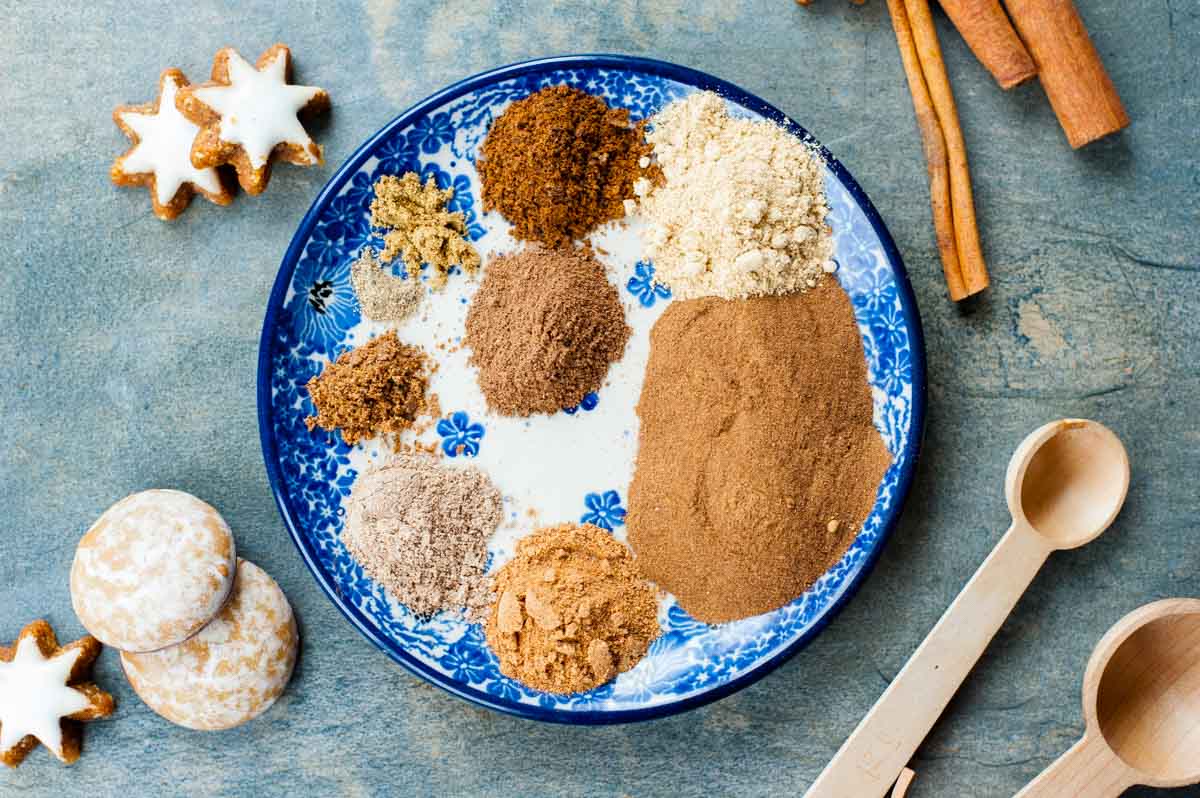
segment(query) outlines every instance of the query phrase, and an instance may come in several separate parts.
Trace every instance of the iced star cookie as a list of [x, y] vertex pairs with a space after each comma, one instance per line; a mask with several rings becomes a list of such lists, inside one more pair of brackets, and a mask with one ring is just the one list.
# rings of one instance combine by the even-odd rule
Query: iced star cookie
[[60, 648], [55, 635], [47, 621], [37, 620], [27, 625], [11, 647], [0, 646], [0, 762], [15, 768], [39, 742], [65, 763], [70, 764], [78, 759], [81, 749], [82, 732], [79, 722], [107, 717], [115, 710], [113, 697], [89, 681], [92, 665], [101, 650], [101, 644], [90, 636]]
[[149, 186], [154, 215], [164, 220], [175, 219], [189, 205], [194, 194], [199, 193], [214, 203], [227, 206], [232, 200], [232, 194], [217, 169], [209, 167], [199, 168], [193, 166], [190, 155], [193, 142], [200, 128], [181, 114], [176, 105], [177, 91], [189, 84], [179, 69], [166, 69], [159, 78], [159, 98], [148, 104], [118, 106], [113, 113], [113, 119], [122, 132], [133, 141], [133, 146], [116, 160], [110, 170], [112, 183], [122, 186]]
[[246, 723], [266, 711], [282, 693], [292, 674], [298, 647], [298, 631], [290, 605], [277, 583], [264, 571], [246, 560], [239, 560], [235, 590], [218, 616], [196, 636], [179, 645], [149, 654], [122, 653], [121, 659], [127, 677], [134, 690], [151, 709], [173, 723], [196, 730], [223, 730]]
[[216, 615], [232, 590], [236, 566], [235, 543], [229, 527], [214, 508], [190, 494], [174, 490], [149, 490], [126, 497], [105, 511], [79, 542], [69, 579], [74, 610], [87, 630], [106, 644], [125, 651], [146, 652], [177, 644], [196, 633]]
[[191, 148], [191, 162], [198, 167], [210, 167], [229, 163], [236, 169], [240, 185], [248, 194], [257, 195], [267, 187], [274, 158], [302, 166], [323, 163], [323, 150], [310, 138], [297, 115], [329, 110], [330, 98], [325, 91], [316, 87], [291, 85], [291, 55], [287, 45], [275, 44], [252, 66], [230, 46], [218, 51], [213, 64], [211, 81], [186, 88], [177, 96], [177, 105], [184, 115], [202, 127]]

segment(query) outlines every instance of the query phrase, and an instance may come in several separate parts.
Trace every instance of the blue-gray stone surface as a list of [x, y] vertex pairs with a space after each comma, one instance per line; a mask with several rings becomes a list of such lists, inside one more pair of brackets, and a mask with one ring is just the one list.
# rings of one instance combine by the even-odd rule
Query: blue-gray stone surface
[[[19, 770], [0, 772], [0, 795], [406, 795], [797, 796], [812, 781], [1009, 524], [1001, 488], [1008, 454], [1027, 431], [1056, 416], [1089, 416], [1109, 424], [1127, 443], [1134, 470], [1128, 504], [1112, 530], [1087, 548], [1053, 556], [917, 756], [914, 796], [1010, 796], [1082, 733], [1079, 688], [1088, 654], [1102, 633], [1127, 611], [1159, 597], [1200, 595], [1196, 478], [1200, 471], [1200, 164], [1200, 10], [1191, 0], [1077, 0], [1134, 122], [1129, 131], [1079, 152], [1070, 151], [1038, 84], [1000, 92], [941, 15], [938, 23], [971, 157], [979, 217], [994, 288], [971, 314], [947, 302], [931, 230], [924, 161], [884, 2], [821, 0], [805, 10], [787, 0], [566, 2], [338, 0], [316, 3], [203, 1], [183, 3], [6, 3], [0, 33], [0, 226], [0, 407], [8, 435], [0, 460], [0, 639], [10, 640], [27, 620], [46, 616], [65, 640], [82, 633], [71, 608], [66, 578], [77, 538], [104, 508], [129, 492], [157, 485], [189, 490], [215, 504], [233, 525], [241, 553], [273, 573], [296, 607], [305, 644], [286, 696], [260, 720], [232, 732], [205, 734], [174, 727], [151, 712], [127, 687], [114, 651], [102, 654], [96, 679], [120, 701], [115, 718], [89, 726], [82, 761], [66, 769], [38, 750]], [[255, 357], [267, 293], [292, 232], [320, 186], [361, 141], [405, 107], [448, 83], [485, 68], [541, 55], [589, 51], [642, 53], [714, 72], [773, 102], [805, 125], [844, 161], [877, 204], [906, 259], [923, 313], [928, 348], [930, 414], [918, 479], [900, 528], [859, 596], [809, 648], [763, 682], [708, 707], [641, 726], [554, 728], [478, 710], [403, 672], [344, 622], [305, 570], [276, 514], [262, 466], [255, 414]], [[315, 129], [328, 154], [325, 168], [279, 167], [266, 193], [220, 209], [200, 199], [173, 225], [152, 217], [146, 191], [111, 187], [106, 170], [128, 143], [109, 119], [114, 104], [151, 100], [159, 70], [175, 65], [199, 81], [218, 47], [232, 44], [251, 57], [279, 39], [293, 47], [300, 78], [330, 91], [336, 111]]]

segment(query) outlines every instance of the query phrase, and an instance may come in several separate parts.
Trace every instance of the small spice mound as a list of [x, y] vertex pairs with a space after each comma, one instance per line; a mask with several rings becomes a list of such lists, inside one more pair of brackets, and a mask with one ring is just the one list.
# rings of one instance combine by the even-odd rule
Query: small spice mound
[[513, 225], [516, 238], [560, 246], [582, 237], [602, 223], [625, 215], [624, 199], [631, 197], [633, 182], [644, 171], [638, 162], [650, 152], [640, 126], [631, 124], [627, 110], [611, 108], [600, 98], [570, 87], [554, 85], [513, 103], [494, 121], [483, 144], [476, 164], [482, 183], [484, 210], [498, 209]]
[[497, 597], [486, 626], [487, 642], [499, 658], [501, 672], [536, 689], [553, 693], [574, 693], [597, 687], [637, 664], [659, 633], [655, 593], [641, 576], [627, 547], [596, 526], [567, 524], [537, 530], [519, 542], [515, 557], [496, 573], [492, 584]]
[[364, 345], [344, 353], [318, 376], [308, 381], [307, 388], [318, 413], [305, 419], [310, 430], [317, 425], [329, 430], [340, 429], [343, 439], [349, 446], [380, 433], [395, 434], [411, 427], [426, 408], [428, 358], [420, 348], [401, 343], [393, 331], [379, 336]]
[[611, 364], [621, 357], [630, 333], [616, 289], [607, 280], [604, 269], [588, 250], [547, 250], [536, 246], [491, 260], [467, 315], [465, 344], [472, 349], [471, 362], [479, 369], [479, 384], [491, 408], [499, 414], [524, 416], [536, 413], [553, 413], [578, 404], [587, 393], [598, 390]]
[[389, 230], [384, 237], [384, 249], [380, 258], [389, 262], [400, 254], [411, 278], [418, 276], [422, 262], [431, 266], [430, 282], [436, 287], [443, 285], [450, 267], [457, 265], [470, 274], [480, 267], [480, 256], [467, 237], [467, 228], [464, 213], [446, 211], [446, 205], [454, 196], [454, 188], [439, 189], [431, 175], [422, 187], [417, 173], [409, 172], [400, 177], [386, 175], [379, 178], [375, 185], [375, 197], [371, 205], [371, 225]]
[[630, 541], [642, 571], [662, 588], [675, 594], [682, 608], [702, 622], [721, 623], [773, 610], [799, 596], [845, 553], [873, 506], [878, 486], [892, 459], [872, 422], [873, 408], [863, 352], [851, 304], [844, 291], [832, 280], [807, 293], [735, 301], [712, 299], [672, 302], [654, 326], [645, 381], [637, 409], [641, 422], [638, 454], [626, 520]]
[[367, 318], [375, 321], [400, 322], [417, 310], [424, 292], [419, 280], [411, 276], [406, 279], [395, 275], [375, 257], [375, 253], [369, 249], [351, 265], [351, 282], [363, 314]]
[[484, 572], [487, 560], [487, 542], [502, 519], [502, 497], [485, 474], [475, 468], [448, 468], [431, 456], [406, 454], [357, 478], [347, 502], [341, 541], [367, 574], [415, 614], [424, 618], [440, 612], [463, 612], [468, 619], [480, 619], [492, 599]]
[[731, 299], [792, 292], [815, 286], [824, 272], [832, 267], [832, 237], [824, 221], [828, 210], [823, 188], [824, 170], [818, 156], [797, 138], [772, 122], [730, 117], [721, 98], [710, 92], [699, 92], [671, 104], [652, 119], [653, 130], [647, 135], [666, 183], [655, 189], [648, 180], [635, 185], [648, 223], [642, 234], [644, 247], [655, 265], [655, 275], [680, 299], [715, 296]]

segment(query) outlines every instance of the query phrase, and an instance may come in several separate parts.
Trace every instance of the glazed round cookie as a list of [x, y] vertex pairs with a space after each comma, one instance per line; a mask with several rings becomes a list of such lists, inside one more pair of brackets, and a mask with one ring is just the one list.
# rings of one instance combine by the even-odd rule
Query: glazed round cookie
[[232, 589], [236, 566], [235, 543], [228, 525], [212, 506], [182, 491], [155, 489], [130, 495], [106, 510], [78, 543], [70, 578], [73, 607], [84, 627], [104, 644], [125, 651], [148, 652], [176, 644], [195, 634], [217, 614]]
[[274, 580], [255, 564], [239, 558], [235, 588], [229, 600], [218, 616], [195, 636], [181, 644], [161, 651], [138, 654], [123, 652], [121, 656], [124, 671], [135, 692], [156, 713], [178, 725], [197, 730], [221, 730], [241, 725], [266, 711], [282, 693], [292, 673], [298, 647], [298, 632], [289, 602]]

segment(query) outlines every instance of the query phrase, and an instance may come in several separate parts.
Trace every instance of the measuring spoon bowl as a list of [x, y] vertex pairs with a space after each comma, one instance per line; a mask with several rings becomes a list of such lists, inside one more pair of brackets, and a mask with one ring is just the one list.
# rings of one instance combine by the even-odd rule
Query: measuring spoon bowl
[[1045, 425], [1031, 433], [1018, 447], [1010, 461], [1006, 477], [1006, 498], [1016, 526], [1025, 525], [1046, 541], [1052, 550], [1076, 548], [1093, 540], [1106, 530], [1118, 514], [1125, 500], [1130, 480], [1130, 466], [1126, 450], [1114, 433], [1099, 422], [1081, 419], [1062, 419]]
[[1111, 798], [1135, 784], [1170, 788], [1200, 783], [1200, 599], [1168, 599], [1144, 606], [1119, 621], [1097, 645], [1084, 676], [1083, 709], [1087, 728], [1083, 738], [1018, 794], [1018, 798], [1047, 798], [1069, 795], [1081, 798]]

